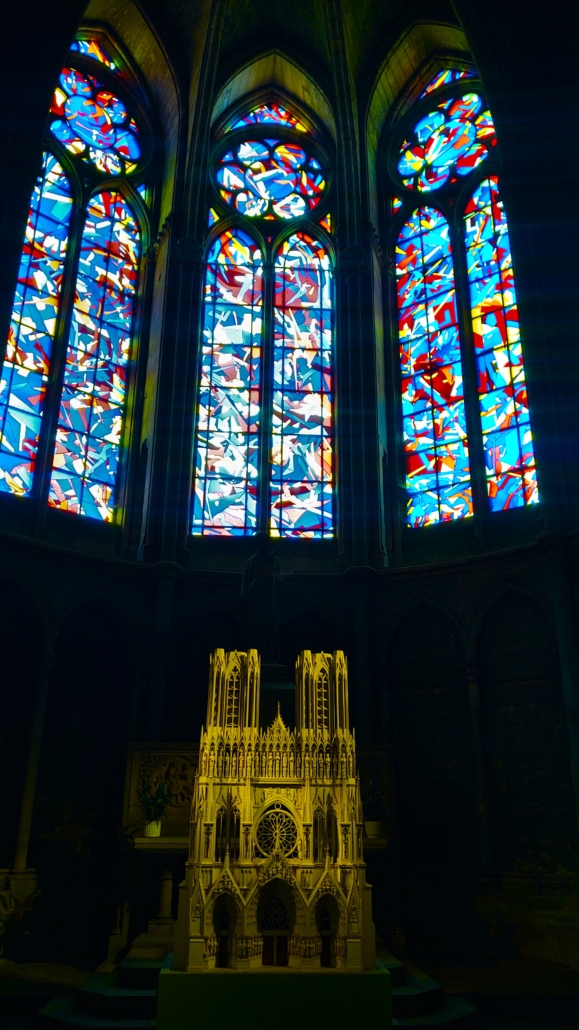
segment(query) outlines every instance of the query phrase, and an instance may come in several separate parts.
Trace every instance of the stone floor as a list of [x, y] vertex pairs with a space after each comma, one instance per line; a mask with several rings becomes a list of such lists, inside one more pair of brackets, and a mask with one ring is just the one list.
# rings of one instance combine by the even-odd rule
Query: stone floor
[[481, 1010], [479, 1030], [579, 1030], [579, 971], [555, 963], [522, 961], [513, 958], [482, 966], [437, 967], [428, 969], [429, 974], [441, 984], [445, 992], [465, 995]]
[[[554, 1017], [540, 1016], [540, 1017], [492, 1014], [480, 1017], [479, 1030], [577, 1030], [579, 1023], [576, 1017]], [[0, 999], [0, 1030], [46, 1030], [46, 1024], [37, 1019], [34, 1014], [9, 1014], [3, 1015], [1, 1011], [1, 997]]]
[[[579, 1030], [579, 972], [556, 966], [546, 967], [544, 963], [536, 967], [512, 962], [486, 967], [445, 967], [427, 970], [450, 993], [464, 993], [481, 1009], [478, 1030]], [[46, 1030], [46, 1023], [36, 1018], [36, 1012], [49, 998], [60, 991], [68, 991], [80, 985], [88, 974], [81, 970], [55, 964], [18, 965], [0, 960], [0, 1030]]]

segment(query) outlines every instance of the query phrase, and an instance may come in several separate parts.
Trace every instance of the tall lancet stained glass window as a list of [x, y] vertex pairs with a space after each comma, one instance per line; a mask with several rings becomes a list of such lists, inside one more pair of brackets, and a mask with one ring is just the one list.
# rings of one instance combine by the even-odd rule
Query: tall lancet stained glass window
[[73, 44], [52, 97], [42, 172], [33, 193], [2, 376], [0, 464], [0, 490], [37, 498], [51, 507], [111, 522], [119, 502], [118, 489], [123, 440], [126, 434], [127, 387], [135, 364], [135, 307], [138, 294], [143, 227], [147, 220], [145, 193], [151, 157], [143, 112], [136, 118], [131, 75], [105, 40], [83, 33]]
[[436, 208], [420, 207], [407, 219], [399, 235], [397, 249], [397, 267], [403, 422], [407, 485], [409, 496], [409, 517], [413, 525], [459, 517], [472, 513], [472, 491], [471, 487], [453, 259], [447, 219]]
[[72, 200], [70, 181], [54, 154], [46, 152], [43, 158], [43, 167], [32, 195], [0, 385], [0, 490], [22, 496], [29, 494], [32, 490], [48, 376], [50, 372], [55, 333], [60, 312], [63, 277], [67, 252]]
[[[235, 536], [253, 534], [260, 528], [275, 536], [325, 538], [334, 535], [332, 398], [333, 305], [332, 296], [331, 227], [324, 153], [314, 132], [296, 114], [277, 103], [263, 103], [226, 121], [213, 169], [200, 370], [192, 528], [194, 534]], [[227, 229], [221, 229], [220, 222], [227, 217]]]
[[252, 238], [241, 229], [232, 229], [219, 234], [211, 246], [206, 271], [204, 320], [197, 432], [197, 452], [193, 520], [193, 532], [210, 528], [213, 535], [242, 535], [256, 525], [259, 466], [259, 433], [261, 417], [260, 392], [262, 318], [262, 254]]
[[402, 421], [408, 525], [414, 528], [457, 519], [481, 511], [503, 511], [538, 501], [535, 465], [509, 236], [496, 167], [496, 134], [475, 69], [444, 68], [431, 77], [392, 140], [390, 157], [402, 392]]

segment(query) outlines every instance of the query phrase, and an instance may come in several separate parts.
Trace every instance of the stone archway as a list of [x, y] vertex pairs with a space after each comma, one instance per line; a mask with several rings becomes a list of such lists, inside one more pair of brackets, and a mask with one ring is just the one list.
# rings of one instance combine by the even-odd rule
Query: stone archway
[[213, 928], [216, 939], [215, 954], [215, 965], [219, 968], [231, 967], [233, 954], [232, 943], [235, 939], [234, 935], [236, 930], [237, 914], [237, 907], [234, 899], [229, 893], [222, 893], [216, 902], [213, 911]]
[[290, 885], [284, 881], [276, 878], [265, 884], [260, 896], [257, 908], [257, 928], [263, 939], [262, 964], [266, 966], [287, 966], [289, 962], [289, 939], [294, 929], [296, 920], [295, 903]]
[[327, 968], [334, 967], [336, 963], [336, 953], [335, 944], [339, 928], [340, 916], [339, 909], [336, 899], [330, 894], [324, 894], [317, 900], [315, 914], [316, 926], [321, 939], [320, 966]]

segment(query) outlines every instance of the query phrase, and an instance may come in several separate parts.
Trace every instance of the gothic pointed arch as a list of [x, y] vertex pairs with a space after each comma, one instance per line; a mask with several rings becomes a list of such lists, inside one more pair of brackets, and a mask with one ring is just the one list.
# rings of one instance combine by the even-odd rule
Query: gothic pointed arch
[[[243, 106], [230, 104], [217, 127], [210, 168], [210, 209], [197, 426], [192, 532], [200, 536], [247, 536], [262, 528], [279, 537], [326, 538], [334, 536], [333, 401], [333, 327], [331, 207], [331, 166], [319, 133], [313, 131], [311, 120], [279, 102], [271, 89], [263, 94], [244, 95]], [[223, 114], [218, 100], [216, 113]]]
[[[430, 849], [428, 862], [439, 869], [447, 862], [455, 868], [469, 868], [477, 861], [478, 847], [476, 779], [472, 742], [471, 717], [466, 665], [465, 636], [459, 623], [438, 606], [422, 604], [406, 612], [391, 636], [387, 652], [388, 679], [382, 697], [384, 729], [392, 742], [403, 850], [408, 865], [420, 868], [427, 839], [436, 839], [436, 847]], [[418, 772], [418, 755], [428, 770], [427, 781]], [[410, 811], [421, 813], [419, 818], [410, 817]]]
[[452, 56], [434, 67], [428, 62], [399, 98], [397, 117], [388, 128], [379, 175], [390, 194], [386, 213], [396, 271], [400, 381], [398, 408], [404, 458], [403, 480], [407, 498], [406, 525], [413, 528], [521, 507], [538, 502], [535, 464], [511, 251], [506, 217], [500, 193], [494, 124], [476, 68]]
[[219, 93], [214, 106], [212, 120], [215, 125], [227, 120], [226, 112], [230, 109], [237, 110], [253, 105], [261, 99], [273, 98], [289, 108], [296, 108], [312, 129], [318, 121], [332, 138], [336, 139], [336, 126], [331, 104], [317, 83], [303, 68], [281, 51], [271, 50], [244, 65], [226, 82]]
[[465, 35], [460, 27], [452, 25], [425, 21], [410, 25], [399, 37], [383, 61], [370, 96], [367, 115], [369, 147], [376, 153], [384, 126], [397, 110], [403, 110], [435, 71], [442, 66], [467, 67], [473, 64]]
[[480, 674], [480, 700], [484, 731], [492, 855], [495, 866], [502, 871], [548, 872], [569, 873], [577, 868], [577, 827], [568, 733], [565, 723], [564, 700], [554, 627], [542, 604], [509, 584], [501, 596], [497, 596], [480, 624], [477, 651]]
[[156, 123], [146, 90], [128, 54], [114, 35], [103, 29], [81, 28], [71, 47], [51, 100], [41, 172], [32, 196], [3, 367], [3, 395], [0, 404], [0, 491], [36, 500], [38, 504], [108, 522], [119, 521], [127, 496], [130, 444], [136, 426], [132, 401], [137, 376], [139, 324], [144, 294], [143, 255], [152, 238], [158, 168], [153, 127]]

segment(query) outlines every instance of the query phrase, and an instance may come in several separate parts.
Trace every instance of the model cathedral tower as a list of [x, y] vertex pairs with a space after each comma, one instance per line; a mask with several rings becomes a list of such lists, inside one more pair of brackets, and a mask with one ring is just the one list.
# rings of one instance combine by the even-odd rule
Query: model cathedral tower
[[342, 652], [313, 654], [304, 650], [296, 662], [296, 729], [286, 727], [279, 712], [268, 729], [259, 729], [260, 661], [257, 651], [227, 653], [218, 648], [211, 657], [206, 728], [201, 731], [199, 762], [192, 805], [190, 847], [185, 880], [180, 889], [179, 917], [176, 929], [174, 968], [203, 971], [221, 967], [248, 969], [263, 965], [315, 969], [322, 967], [353, 971], [375, 968], [375, 950], [371, 898], [362, 851], [363, 818], [355, 753], [355, 738], [349, 727], [347, 662]]

